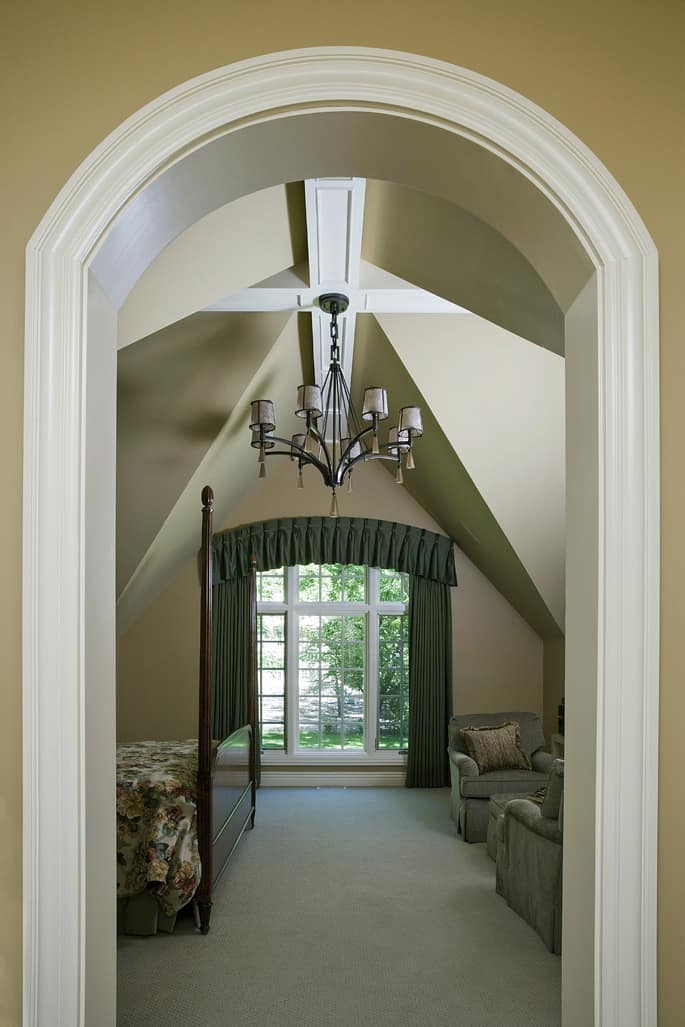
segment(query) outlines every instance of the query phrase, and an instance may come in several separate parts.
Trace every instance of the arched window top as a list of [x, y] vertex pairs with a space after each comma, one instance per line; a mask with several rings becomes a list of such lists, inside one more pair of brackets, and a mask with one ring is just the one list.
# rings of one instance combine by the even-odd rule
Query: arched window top
[[248, 575], [250, 555], [256, 556], [257, 570], [262, 571], [285, 566], [316, 564], [353, 564], [392, 569], [452, 586], [457, 584], [452, 538], [407, 524], [365, 518], [296, 517], [258, 522], [215, 534], [213, 540], [215, 585]]

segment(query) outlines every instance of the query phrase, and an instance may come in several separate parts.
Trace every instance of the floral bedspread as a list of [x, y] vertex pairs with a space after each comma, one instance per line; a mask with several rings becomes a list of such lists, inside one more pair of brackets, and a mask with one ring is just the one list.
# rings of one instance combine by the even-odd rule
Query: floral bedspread
[[156, 741], [132, 743], [117, 746], [117, 897], [129, 897], [148, 889], [154, 893], [164, 913], [171, 916], [192, 899], [200, 880], [201, 873], [196, 824], [197, 740], [181, 741]]

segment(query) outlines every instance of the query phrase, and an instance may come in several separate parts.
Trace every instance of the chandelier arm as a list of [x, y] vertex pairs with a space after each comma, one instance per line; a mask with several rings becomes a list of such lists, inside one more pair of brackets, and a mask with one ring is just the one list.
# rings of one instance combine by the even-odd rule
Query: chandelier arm
[[329, 453], [325, 441], [330, 413], [330, 396], [332, 385], [332, 363], [327, 372], [321, 387], [322, 409], [322, 423], [323, 433], [319, 432], [318, 428], [313, 424], [309, 425], [309, 429], [323, 447], [331, 478], [333, 477], [333, 469]]
[[[339, 367], [334, 356], [334, 346], [332, 342], [331, 353], [331, 386], [328, 398], [332, 401], [330, 406], [331, 422], [331, 471], [333, 479], [337, 482], [339, 466], [340, 418], [340, 402], [338, 386]], [[338, 454], [338, 463], [336, 467], [336, 450]]]
[[[351, 469], [359, 463], [375, 460], [379, 460], [390, 461], [396, 464], [397, 460], [397, 457], [380, 453], [376, 454], [368, 452], [361, 454], [348, 462], [345, 469], [346, 471]], [[337, 484], [341, 484], [340, 480]]]
[[332, 476], [328, 467], [318, 459], [298, 445], [287, 439], [273, 435], [269, 435], [269, 439], [273, 441], [282, 443], [289, 448], [286, 450], [266, 449], [264, 455], [266, 457], [280, 455], [288, 456], [292, 458], [293, 454], [293, 450], [297, 451], [299, 459], [304, 462], [315, 466], [320, 472], [329, 487], [332, 480]]
[[345, 474], [352, 468], [352, 466], [364, 458], [365, 454], [363, 452], [357, 457], [350, 459], [349, 455], [355, 445], [359, 443], [360, 439], [365, 435], [373, 431], [373, 424], [367, 428], [360, 430], [351, 440], [345, 450], [341, 455], [335, 476], [336, 486], [340, 486], [344, 479]]
[[327, 472], [332, 482], [333, 479], [333, 469], [329, 452], [325, 439], [318, 430], [314, 424], [312, 424], [309, 429], [311, 433], [318, 441], [320, 446], [323, 450], [326, 460], [326, 464], [325, 465], [309, 454], [306, 455], [309, 457], [321, 467], [327, 467]]
[[373, 424], [368, 427], [362, 429], [352, 438], [343, 455], [343, 459], [353, 447], [366, 435], [374, 431], [374, 427]]
[[[300, 468], [306, 464], [314, 466], [320, 473], [326, 487], [332, 488], [334, 484], [325, 465], [314, 459], [309, 456], [301, 458]], [[292, 458], [290, 452], [275, 450], [270, 450], [265, 453], [265, 457], [280, 456], [286, 456]]]
[[[373, 425], [358, 433], [347, 448], [338, 468], [335, 478], [336, 487], [341, 485], [344, 479], [344, 475], [350, 471], [357, 463], [380, 459], [396, 462], [399, 456], [390, 454], [363, 452], [355, 458], [345, 460], [346, 456], [355, 444], [365, 435], [373, 431]], [[379, 444], [380, 450], [389, 450], [391, 446], [400, 450], [400, 453], [410, 452], [412, 443], [399, 441], [394, 443], [385, 443]]]
[[349, 389], [344, 374], [341, 374], [341, 384], [345, 405], [347, 409], [347, 416], [348, 420], [347, 429], [347, 433], [350, 437], [356, 433], [357, 437], [363, 430], [358, 414], [352, 401]]

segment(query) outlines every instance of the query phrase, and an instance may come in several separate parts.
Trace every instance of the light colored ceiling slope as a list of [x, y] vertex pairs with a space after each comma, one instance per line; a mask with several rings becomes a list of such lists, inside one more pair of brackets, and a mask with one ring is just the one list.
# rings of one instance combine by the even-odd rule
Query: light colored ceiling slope
[[[552, 637], [563, 623], [563, 486], [559, 503], [558, 478], [563, 483], [563, 438], [549, 423], [563, 379], [562, 369], [541, 404], [547, 365], [563, 366], [562, 359], [469, 314], [449, 315], [449, 323], [473, 325], [458, 353], [444, 317], [408, 315], [408, 310], [434, 310], [440, 294], [460, 300], [499, 321], [526, 322], [542, 343], [548, 343], [561, 319], [560, 307], [543, 281], [506, 239], [477, 218], [440, 199], [390, 183], [371, 182], [367, 191], [367, 249], [386, 266], [357, 261], [361, 300], [350, 311], [359, 312], [365, 351], [354, 360], [353, 381], [358, 395], [365, 384], [395, 377], [394, 403], [421, 402], [426, 418], [426, 437], [419, 445], [419, 470], [407, 475], [409, 489], [540, 634]], [[251, 387], [279, 363], [301, 369], [288, 393], [278, 372], [263, 394], [283, 397], [279, 410], [291, 412], [297, 383], [313, 379], [311, 315], [300, 314], [286, 331], [283, 295], [289, 294], [290, 309], [304, 310], [302, 285], [308, 281], [303, 187], [301, 183], [267, 190], [209, 214], [171, 242], [141, 278], [121, 310], [122, 341], [130, 341], [143, 326], [166, 326], [121, 351], [118, 565], [120, 629], [146, 604], [187, 554], [197, 507], [192, 491], [204, 464], [241, 468], [252, 455], [247, 434], [238, 442], [232, 428], [240, 417], [247, 423]], [[507, 418], [519, 396], [534, 397], [518, 433], [505, 433]], [[469, 402], [456, 410], [449, 383], [468, 378]], [[483, 418], [503, 437], [483, 446]], [[170, 321], [208, 299], [211, 310]], [[554, 466], [553, 482], [529, 457], [534, 449], [545, 468]], [[515, 389], [489, 388], [495, 378], [517, 383]], [[289, 363], [285, 355], [291, 333], [295, 351]], [[332, 184], [343, 194], [350, 184], [339, 178]], [[372, 316], [364, 310], [378, 313], [392, 343]], [[321, 234], [326, 218], [307, 228]], [[490, 291], [506, 297], [500, 310]], [[239, 303], [247, 300], [250, 313], [240, 312]], [[535, 493], [540, 509], [525, 501]], [[276, 266], [283, 261], [298, 261], [293, 267]], [[259, 314], [254, 297], [266, 304]]]
[[237, 504], [258, 473], [257, 453], [250, 445], [249, 421], [251, 400], [263, 396], [272, 397], [278, 410], [291, 410], [297, 387], [311, 370], [311, 336], [309, 336], [309, 352], [303, 361], [304, 348], [297, 315], [292, 315], [252, 377], [244, 383], [243, 391], [218, 434], [188, 479], [181, 493], [117, 601], [117, 631], [123, 633], [148, 604], [170, 581], [180, 566], [198, 551], [200, 544], [201, 490], [208, 483], [216, 489], [216, 524], [225, 523], [232, 507]]
[[307, 250], [305, 227], [304, 194], [302, 183], [294, 183], [288, 186], [279, 185], [241, 198], [219, 209], [192, 225], [164, 250], [139, 278], [119, 312], [118, 329], [118, 345], [122, 348], [211, 304], [217, 297], [236, 292], [284, 271], [306, 260]]
[[198, 314], [184, 319], [120, 351], [118, 364], [117, 429], [117, 592], [126, 584], [187, 482], [223, 426], [232, 409], [243, 400], [245, 388], [263, 362], [290, 316], [282, 313], [244, 314]]
[[[416, 469], [404, 473], [405, 486], [421, 505], [458, 544], [476, 566], [496, 587], [542, 638], [560, 637], [560, 629], [531, 577], [473, 481], [430, 408], [430, 397], [422, 394], [374, 316], [358, 317], [352, 390], [353, 397], [358, 395], [368, 383], [382, 381], [388, 389], [391, 406], [390, 418], [384, 425], [396, 424], [398, 407], [415, 402], [422, 406], [424, 417], [424, 436], [415, 444]], [[393, 473], [393, 463], [383, 463]], [[431, 362], [440, 374], [441, 367]]]
[[[472, 315], [390, 315], [378, 315], [378, 322], [422, 394], [429, 400], [432, 413], [528, 572], [560, 628], [564, 626], [565, 567], [564, 359]], [[432, 359], [425, 360], [428, 346]]]
[[592, 267], [569, 226], [559, 212], [525, 176], [474, 141], [463, 139], [437, 126], [418, 123], [400, 115], [390, 116], [366, 111], [326, 112], [295, 116], [286, 113], [261, 124], [240, 129], [212, 141], [177, 162], [138, 193], [119, 216], [92, 264], [96, 277], [117, 310], [144, 272], [174, 238], [212, 211], [237, 198], [277, 184], [317, 177], [355, 176], [397, 182], [455, 204], [498, 233], [523, 255], [543, 281], [561, 310], [566, 310], [592, 272]]
[[518, 335], [558, 353], [564, 353], [564, 314], [539, 274], [513, 245], [486, 224], [461, 208], [440, 199], [389, 182], [367, 181], [362, 255], [365, 260], [471, 311]]

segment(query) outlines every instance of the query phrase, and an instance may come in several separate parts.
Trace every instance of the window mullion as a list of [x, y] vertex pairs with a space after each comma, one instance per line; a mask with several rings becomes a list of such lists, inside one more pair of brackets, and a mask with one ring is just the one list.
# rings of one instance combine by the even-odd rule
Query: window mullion
[[366, 690], [367, 750], [368, 754], [374, 754], [377, 748], [378, 728], [378, 659], [379, 649], [378, 626], [378, 616], [376, 610], [373, 606], [367, 616], [367, 685]]
[[293, 608], [298, 593], [299, 581], [299, 568], [291, 567], [286, 570], [287, 594], [287, 603], [288, 611], [286, 615], [287, 642], [286, 653], [286, 696], [287, 742], [286, 749], [288, 753], [295, 754], [297, 747], [299, 688], [299, 654], [298, 645], [299, 619]]
[[378, 747], [378, 713], [379, 673], [379, 622], [378, 617], [380, 601], [380, 572], [378, 568], [368, 568], [368, 586], [367, 597], [369, 604], [369, 613], [367, 619], [368, 651], [368, 682], [367, 689], [368, 750], [369, 754], [375, 754]]

